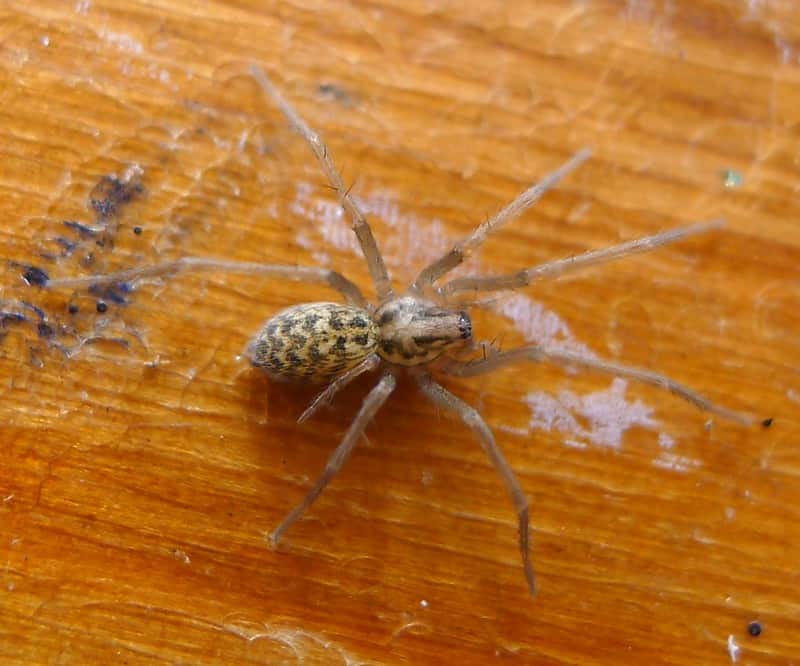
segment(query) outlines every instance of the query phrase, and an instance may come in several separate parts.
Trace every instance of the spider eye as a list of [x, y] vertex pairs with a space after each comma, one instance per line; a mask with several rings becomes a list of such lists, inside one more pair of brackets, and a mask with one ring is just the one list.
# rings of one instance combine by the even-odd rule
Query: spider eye
[[460, 312], [459, 315], [459, 332], [462, 339], [467, 339], [471, 338], [472, 334], [472, 325], [471, 320], [469, 316], [466, 312]]

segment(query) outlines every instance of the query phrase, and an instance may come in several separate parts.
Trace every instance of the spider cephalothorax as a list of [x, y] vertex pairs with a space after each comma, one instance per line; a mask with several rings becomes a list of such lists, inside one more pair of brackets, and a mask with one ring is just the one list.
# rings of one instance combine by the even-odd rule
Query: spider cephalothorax
[[458, 415], [474, 433], [503, 480], [517, 511], [520, 549], [529, 590], [533, 594], [536, 586], [530, 555], [527, 497], [495, 441], [493, 433], [477, 411], [434, 380], [432, 361], [443, 357], [449, 362], [438, 364], [440, 371], [453, 376], [477, 376], [517, 362], [544, 361], [587, 368], [630, 378], [663, 388], [704, 409], [745, 424], [751, 418], [718, 406], [690, 389], [662, 375], [576, 353], [530, 345], [465, 361], [447, 357], [448, 351], [470, 342], [473, 333], [469, 314], [430, 302], [423, 295], [433, 290], [445, 304], [452, 296], [521, 288], [537, 280], [557, 276], [563, 272], [651, 250], [662, 245], [721, 226], [719, 221], [697, 224], [507, 274], [494, 276], [467, 276], [436, 285], [499, 228], [519, 216], [558, 181], [589, 157], [589, 150], [581, 150], [558, 169], [524, 192], [419, 274], [403, 296], [395, 295], [383, 260], [366, 219], [346, 187], [321, 138], [298, 115], [260, 69], [254, 66], [251, 71], [256, 80], [310, 145], [351, 220], [377, 292], [378, 307], [371, 306], [355, 284], [337, 272], [321, 268], [238, 262], [212, 258], [190, 257], [106, 275], [47, 280], [48, 287], [74, 287], [133, 282], [144, 277], [167, 276], [189, 271], [237, 272], [326, 285], [340, 293], [347, 304], [324, 302], [297, 305], [283, 310], [267, 321], [248, 348], [252, 364], [278, 379], [312, 381], [328, 385], [299, 418], [304, 421], [358, 375], [380, 369], [381, 375], [313, 487], [270, 536], [275, 543], [316, 499], [350, 455], [368, 423], [396, 388], [396, 374], [409, 371], [422, 393], [436, 405]]
[[413, 296], [405, 296], [393, 299], [381, 306], [375, 313], [375, 320], [379, 328], [378, 354], [386, 361], [403, 366], [413, 366], [427, 363], [437, 358], [448, 349], [463, 344], [472, 338], [472, 324], [467, 312], [450, 310]]

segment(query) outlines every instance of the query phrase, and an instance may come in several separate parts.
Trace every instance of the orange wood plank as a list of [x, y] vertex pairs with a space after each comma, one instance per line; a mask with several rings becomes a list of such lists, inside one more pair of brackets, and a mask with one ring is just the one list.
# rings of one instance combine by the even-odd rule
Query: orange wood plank
[[[800, 654], [799, 543], [800, 247], [797, 158], [800, 121], [800, 11], [790, 3], [682, 1], [671, 3], [340, 2], [6, 1], [0, 7], [0, 293], [5, 316], [0, 350], [0, 662], [17, 663], [487, 663], [497, 657], [523, 664], [789, 664]], [[369, 291], [367, 269], [310, 152], [247, 75], [248, 64], [259, 62], [312, 125], [320, 129], [371, 221], [398, 289], [424, 264], [582, 146], [594, 149], [593, 160], [487, 245], [466, 270], [506, 272], [698, 220], [725, 217], [727, 229], [659, 252], [600, 267], [485, 303], [475, 318], [477, 336], [509, 348], [526, 340], [574, 345], [609, 358], [667, 373], [728, 406], [775, 419], [770, 428], [744, 427], [708, 417], [668, 394], [608, 377], [524, 365], [477, 380], [449, 380], [446, 385], [482, 410], [530, 498], [539, 596], [528, 598], [517, 553], [514, 513], [502, 485], [468, 430], [424, 402], [411, 386], [401, 386], [345, 469], [277, 551], [264, 538], [312, 484], [371, 384], [359, 381], [309, 424], [293, 423], [315, 391], [271, 383], [250, 370], [239, 355], [262, 321], [287, 304], [336, 297], [328, 289], [227, 275], [192, 276], [142, 285], [130, 295], [26, 288], [20, 276], [29, 264], [59, 277], [125, 268], [188, 255], [335, 267]], [[72, 356], [62, 352], [93, 335], [125, 341], [88, 343]], [[94, 236], [64, 222], [104, 226]], [[142, 186], [115, 192], [112, 177]], [[763, 623], [760, 637], [747, 634], [753, 620]]]

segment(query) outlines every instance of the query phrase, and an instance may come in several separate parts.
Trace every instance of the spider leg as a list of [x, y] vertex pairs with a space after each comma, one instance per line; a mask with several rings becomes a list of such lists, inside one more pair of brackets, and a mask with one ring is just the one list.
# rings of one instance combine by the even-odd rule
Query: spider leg
[[664, 245], [682, 240], [690, 236], [707, 232], [725, 225], [723, 220], [713, 220], [670, 230], [603, 249], [593, 250], [568, 258], [553, 261], [506, 275], [488, 276], [469, 276], [452, 280], [441, 287], [440, 294], [447, 295], [467, 291], [494, 291], [524, 287], [538, 280], [557, 277], [564, 273], [615, 260], [632, 255], [652, 251]]
[[668, 377], [651, 371], [594, 358], [573, 352], [542, 348], [538, 346], [526, 346], [497, 353], [486, 358], [460, 363], [453, 363], [442, 368], [448, 374], [465, 377], [480, 375], [521, 361], [550, 362], [563, 366], [578, 366], [617, 376], [631, 379], [664, 389], [703, 410], [745, 425], [753, 424], [753, 417], [718, 405], [686, 386]]
[[504, 482], [514, 504], [518, 517], [519, 543], [525, 575], [530, 594], [534, 596], [536, 591], [535, 578], [530, 555], [529, 520], [529, 512], [528, 501], [514, 473], [497, 444], [491, 430], [476, 409], [438, 384], [428, 374], [417, 378], [420, 389], [434, 404], [457, 414], [468, 427], [477, 435], [480, 444]]
[[180, 273], [203, 272], [219, 272], [257, 275], [326, 285], [340, 292], [348, 302], [361, 307], [367, 307], [367, 302], [355, 284], [337, 272], [317, 267], [310, 267], [242, 262], [200, 257], [185, 257], [176, 260], [99, 275], [92, 275], [72, 278], [48, 279], [44, 285], [50, 288], [78, 288], [102, 284], [129, 283], [145, 278], [172, 276]]
[[464, 240], [458, 243], [447, 253], [423, 269], [412, 284], [412, 291], [419, 293], [462, 263], [469, 256], [486, 240], [489, 235], [513, 220], [530, 207], [544, 194], [568, 174], [590, 157], [591, 153], [590, 149], [582, 149], [560, 167], [546, 176], [539, 182], [523, 192], [494, 216], [480, 225]]
[[330, 402], [336, 393], [362, 374], [374, 370], [380, 363], [380, 357], [376, 354], [372, 354], [365, 359], [360, 363], [335, 379], [321, 392], [317, 395], [307, 408], [298, 419], [298, 423], [303, 423], [316, 413], [320, 407]]
[[250, 69], [252, 75], [263, 90], [276, 104], [291, 124], [304, 138], [314, 153], [331, 185], [337, 193], [341, 206], [351, 218], [353, 230], [357, 236], [380, 301], [389, 298], [393, 293], [386, 266], [365, 216], [351, 195], [333, 161], [321, 136], [305, 122], [274, 85], [259, 66], [253, 64]]
[[352, 422], [345, 436], [328, 461], [323, 472], [306, 496], [283, 520], [270, 536], [270, 540], [273, 545], [277, 544], [283, 534], [293, 523], [297, 521], [318, 497], [349, 457], [368, 423], [388, 398], [396, 386], [396, 380], [394, 376], [386, 373], [366, 397], [360, 410]]

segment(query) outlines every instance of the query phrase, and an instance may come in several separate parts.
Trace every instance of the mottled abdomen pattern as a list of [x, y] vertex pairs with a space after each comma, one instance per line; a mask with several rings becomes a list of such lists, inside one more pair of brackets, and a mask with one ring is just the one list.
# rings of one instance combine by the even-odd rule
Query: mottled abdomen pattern
[[334, 303], [322, 302], [297, 305], [283, 310], [266, 322], [249, 347], [252, 364], [267, 371], [272, 377], [313, 382], [328, 381], [355, 366], [376, 350], [378, 331], [368, 312], [358, 307]]

